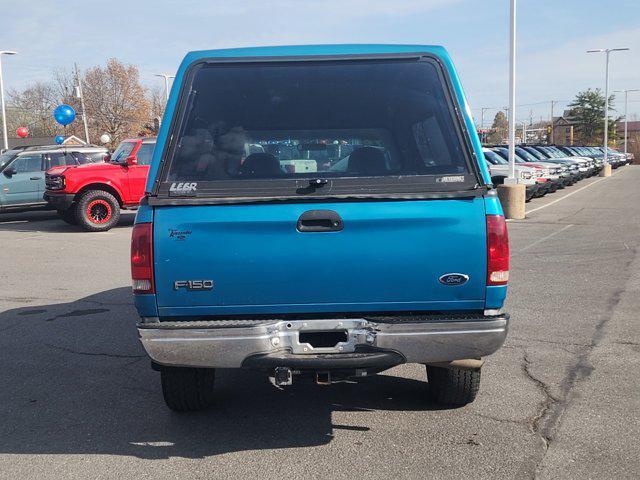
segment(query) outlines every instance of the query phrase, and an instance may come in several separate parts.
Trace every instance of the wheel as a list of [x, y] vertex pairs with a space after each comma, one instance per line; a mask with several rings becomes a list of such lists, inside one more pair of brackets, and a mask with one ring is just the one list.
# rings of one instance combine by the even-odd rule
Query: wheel
[[212, 405], [214, 398], [214, 389], [215, 369], [191, 368], [176, 368], [163, 368], [161, 371], [161, 379], [163, 395], [166, 405], [172, 410], [180, 412], [195, 411], [204, 409]]
[[82, 194], [77, 204], [76, 211], [76, 217], [79, 225], [88, 231], [105, 231], [110, 229], [116, 225], [119, 219], [120, 213], [120, 208], [118, 200], [109, 192], [102, 190], [90, 190]]
[[77, 225], [78, 223], [75, 205], [72, 206], [65, 210], [57, 210], [58, 214], [63, 221], [71, 225]]
[[474, 370], [455, 368], [447, 368], [431, 366], [426, 366], [427, 373], [429, 397], [437, 403], [450, 406], [462, 406], [470, 403], [475, 400], [480, 385], [481, 369]]

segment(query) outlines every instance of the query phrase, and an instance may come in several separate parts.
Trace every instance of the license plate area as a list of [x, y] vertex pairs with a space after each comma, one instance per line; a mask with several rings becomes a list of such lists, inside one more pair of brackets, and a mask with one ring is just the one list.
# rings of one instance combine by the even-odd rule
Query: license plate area
[[335, 348], [340, 343], [344, 343], [348, 341], [348, 332], [345, 330], [337, 330], [333, 331], [299, 331], [299, 343], [303, 344], [307, 344], [314, 348]]

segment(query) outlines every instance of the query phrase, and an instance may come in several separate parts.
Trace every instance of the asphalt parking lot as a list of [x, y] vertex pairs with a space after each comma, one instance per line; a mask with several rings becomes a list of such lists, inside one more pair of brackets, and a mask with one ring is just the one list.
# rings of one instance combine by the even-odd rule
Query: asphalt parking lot
[[180, 415], [170, 412], [163, 403], [157, 372], [152, 371], [137, 338], [129, 275], [129, 237], [133, 216], [125, 215], [119, 227], [104, 233], [86, 233], [65, 224], [49, 212], [0, 216], [0, 359], [0, 478], [223, 478], [640, 478], [640, 325], [640, 165], [618, 169], [610, 179], [591, 178], [554, 195], [530, 202], [528, 220], [509, 223], [512, 256], [511, 283], [508, 305], [513, 320], [506, 346], [486, 362], [480, 394], [474, 404], [460, 409], [443, 409], [425, 401], [424, 367], [405, 365], [373, 378], [325, 387], [302, 383], [278, 391], [259, 373], [223, 370], [218, 384], [219, 404], [207, 412]]

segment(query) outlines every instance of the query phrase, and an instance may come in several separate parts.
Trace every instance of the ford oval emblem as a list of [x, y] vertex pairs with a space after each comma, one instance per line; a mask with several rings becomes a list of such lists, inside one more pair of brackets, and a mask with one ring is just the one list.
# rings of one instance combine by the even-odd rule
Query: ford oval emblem
[[450, 273], [442, 275], [439, 279], [440, 283], [450, 286], [456, 286], [465, 284], [469, 280], [469, 276], [465, 274], [457, 273]]

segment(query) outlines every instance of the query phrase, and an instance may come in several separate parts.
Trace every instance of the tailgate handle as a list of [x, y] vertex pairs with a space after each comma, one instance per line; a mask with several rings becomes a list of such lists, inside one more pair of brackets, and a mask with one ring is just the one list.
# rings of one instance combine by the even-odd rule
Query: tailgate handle
[[301, 232], [322, 232], [341, 231], [343, 228], [343, 221], [337, 212], [330, 210], [310, 210], [302, 214], [297, 221], [297, 230]]

